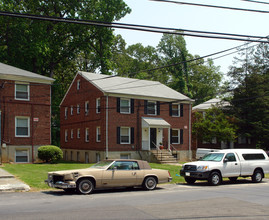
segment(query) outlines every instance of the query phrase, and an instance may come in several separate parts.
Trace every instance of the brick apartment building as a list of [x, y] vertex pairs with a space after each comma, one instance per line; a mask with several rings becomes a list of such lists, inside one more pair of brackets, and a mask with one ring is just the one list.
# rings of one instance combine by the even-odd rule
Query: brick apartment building
[[30, 163], [36, 160], [38, 147], [42, 145], [46, 145], [51, 143], [51, 85], [54, 81], [52, 78], [46, 77], [1, 63], [0, 64], [0, 145], [0, 150], [1, 162]]
[[66, 160], [86, 162], [95, 162], [107, 158], [133, 158], [151, 160], [151, 151], [159, 149], [162, 144], [166, 150], [177, 150], [179, 159], [188, 158], [191, 156], [191, 106], [192, 100], [172, 89], [158, 82], [154, 81], [141, 80], [83, 72], [79, 72], [75, 77], [60, 105], [61, 111], [61, 147], [64, 152], [64, 156]]

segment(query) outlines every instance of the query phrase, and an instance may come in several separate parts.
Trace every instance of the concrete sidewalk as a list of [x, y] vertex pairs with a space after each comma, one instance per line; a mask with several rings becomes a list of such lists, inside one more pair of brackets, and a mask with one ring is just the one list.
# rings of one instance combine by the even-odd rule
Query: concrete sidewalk
[[16, 178], [11, 174], [4, 170], [5, 169], [0, 168], [0, 192], [6, 191], [10, 192], [15, 191], [29, 191], [30, 189], [30, 187], [26, 184]]

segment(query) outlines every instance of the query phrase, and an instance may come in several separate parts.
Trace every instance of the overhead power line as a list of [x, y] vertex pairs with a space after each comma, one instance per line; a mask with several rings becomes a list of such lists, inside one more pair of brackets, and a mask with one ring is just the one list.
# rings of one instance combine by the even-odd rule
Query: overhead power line
[[264, 13], [269, 13], [269, 11], [259, 10], [253, 9], [237, 8], [232, 7], [220, 6], [204, 4], [192, 3], [188, 2], [184, 2], [168, 0], [151, 0], [149, 1], [153, 1], [165, 3], [171, 3], [185, 5], [197, 6], [204, 7], [208, 7], [222, 9], [234, 10], [241, 11], [249, 12]]
[[[258, 36], [243, 35], [226, 33], [212, 32], [201, 31], [182, 29], [169, 28], [152, 26], [140, 25], [111, 22], [106, 22], [89, 20], [85, 20], [69, 18], [63, 18], [57, 17], [26, 14], [12, 12], [0, 11], [0, 16], [14, 17], [19, 18], [25, 18], [29, 19], [46, 21], [55, 22], [68, 23], [85, 25], [98, 26], [112, 28], [126, 29], [130, 30], [157, 33], [177, 35], [205, 38], [218, 39], [230, 40], [243, 41], [252, 42], [265, 43], [269, 42], [261, 39], [267, 39], [266, 37]], [[198, 34], [192, 34], [196, 32]]]
[[[185, 63], [192, 62], [203, 59], [213, 56], [230, 51], [236, 49], [237, 49], [250, 43], [245, 43], [245, 44], [238, 46], [227, 49], [217, 52], [203, 56], [192, 59], [171, 64], [154, 68], [151, 69], [141, 70], [137, 72], [131, 74], [136, 74], [142, 72], [146, 72], [153, 71], [170, 67], [180, 65]], [[227, 56], [237, 52], [239, 51], [235, 51], [225, 55], [215, 58], [216, 59], [223, 57], [227, 55]], [[255, 44], [254, 46], [256, 46]]]
[[269, 5], [269, 2], [258, 1], [254, 0], [240, 0], [243, 1], [254, 3], [267, 4]]

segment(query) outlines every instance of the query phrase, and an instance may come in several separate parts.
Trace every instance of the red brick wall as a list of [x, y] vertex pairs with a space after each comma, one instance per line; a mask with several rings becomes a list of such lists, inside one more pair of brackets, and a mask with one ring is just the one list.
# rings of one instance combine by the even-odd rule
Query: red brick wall
[[[65, 149], [94, 150], [105, 150], [106, 146], [106, 98], [102, 92], [82, 77], [77, 75], [64, 100], [61, 106], [61, 147]], [[169, 103], [160, 103], [160, 115], [152, 116], [144, 114], [144, 100], [140, 100], [136, 99], [134, 103], [135, 108], [133, 114], [122, 114], [117, 112], [117, 97], [109, 97], [108, 100], [109, 104], [108, 117], [108, 137], [109, 151], [122, 151], [141, 150], [142, 144], [141, 117], [153, 117], [162, 118], [168, 122], [171, 126], [171, 128], [184, 130], [183, 134], [184, 144], [173, 144], [178, 150], [188, 150], [189, 138], [189, 104], [184, 104], [184, 117], [173, 117], [169, 116]], [[134, 144], [129, 144], [125, 145], [121, 144], [117, 144], [117, 127], [121, 127], [119, 126], [134, 127]], [[96, 98], [101, 97], [101, 113], [96, 115]], [[96, 127], [101, 126], [101, 142], [97, 143], [96, 140]], [[89, 128], [90, 140], [87, 144], [85, 141], [85, 128]], [[89, 101], [89, 114], [85, 115], [84, 109], [85, 105], [85, 101]], [[168, 135], [167, 129], [164, 129], [165, 142], [168, 143]], [[68, 141], [65, 143], [65, 130], [68, 130]], [[81, 88], [77, 91], [77, 80], [80, 80]], [[67, 119], [65, 119], [65, 107], [68, 107], [68, 114]], [[78, 103], [80, 106], [80, 114], [77, 114], [76, 108]], [[80, 128], [80, 139], [77, 138], [77, 129]], [[75, 135], [72, 140], [70, 136], [72, 128]], [[73, 116], [70, 115], [70, 107], [73, 106]]]
[[[142, 140], [142, 130], [141, 132], [142, 117], [149, 117], [162, 118], [170, 124], [172, 129], [183, 129], [183, 144], [173, 144], [173, 146], [179, 150], [188, 150], [189, 134], [189, 120], [188, 122], [189, 114], [189, 104], [183, 104], [183, 113], [184, 117], [173, 117], [169, 115], [169, 103], [160, 102], [160, 115], [156, 115], [156, 116], [144, 114], [144, 100], [140, 100], [136, 99], [134, 102], [135, 109], [134, 110], [134, 114], [122, 114], [117, 112], [116, 109], [117, 102], [115, 97], [110, 97], [109, 102], [109, 106], [112, 108], [109, 111], [109, 145], [109, 150], [133, 150], [131, 145], [135, 145], [135, 149], [141, 150]], [[134, 132], [135, 136], [134, 140], [134, 144], [125, 145], [116, 143], [117, 138], [116, 135], [116, 128], [121, 126], [130, 127], [134, 127]], [[164, 144], [168, 145], [168, 129], [163, 129], [163, 134], [165, 138], [164, 140]]]
[[[61, 147], [68, 149], [84, 149], [101, 150], [105, 149], [105, 106], [106, 100], [103, 93], [82, 77], [79, 74], [70, 88], [64, 100], [61, 105], [60, 109], [61, 113]], [[101, 142], [96, 142], [96, 127], [100, 125], [101, 131]], [[96, 114], [96, 99], [101, 97], [101, 112], [98, 114]], [[89, 142], [85, 142], [85, 129], [89, 127]], [[85, 114], [85, 101], [89, 101], [89, 110], [88, 115]], [[68, 140], [69, 141], [65, 142], [65, 132], [66, 128], [68, 131]], [[77, 91], [77, 80], [80, 80], [81, 87]], [[80, 114], [77, 114], [77, 107], [78, 103], [80, 106]], [[68, 109], [68, 115], [65, 119], [65, 110], [66, 106]], [[77, 138], [77, 131], [78, 127], [80, 130], [80, 138]], [[74, 137], [75, 138], [71, 139], [71, 128], [74, 132]], [[70, 109], [73, 105], [73, 115], [70, 115]]]
[[[49, 85], [33, 83], [30, 83], [30, 101], [15, 100], [15, 82], [13, 81], [1, 80], [0, 84], [5, 82], [4, 86], [1, 90], [0, 101], [2, 113], [2, 122], [4, 126], [2, 128], [2, 140], [10, 145], [45, 145], [51, 143], [51, 102], [51, 91], [50, 93], [51, 86]], [[30, 117], [30, 137], [15, 137], [15, 116], [21, 116]], [[33, 118], [37, 118], [39, 122], [33, 122]]]

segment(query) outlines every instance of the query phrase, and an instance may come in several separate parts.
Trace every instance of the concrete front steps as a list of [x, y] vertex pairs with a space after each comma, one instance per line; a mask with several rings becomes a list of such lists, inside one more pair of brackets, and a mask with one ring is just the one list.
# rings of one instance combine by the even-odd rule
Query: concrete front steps
[[177, 160], [176, 159], [171, 153], [171, 152], [166, 149], [161, 149], [163, 150], [151, 150], [151, 152], [155, 157], [159, 163], [164, 164], [178, 164]]

